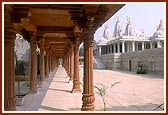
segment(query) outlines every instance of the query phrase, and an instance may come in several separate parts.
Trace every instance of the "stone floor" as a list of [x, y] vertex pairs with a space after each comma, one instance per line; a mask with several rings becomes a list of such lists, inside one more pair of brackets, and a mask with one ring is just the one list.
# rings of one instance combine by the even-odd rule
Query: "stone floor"
[[[108, 94], [105, 98], [106, 104], [106, 111], [111, 112], [124, 112], [129, 111], [127, 112], [145, 111], [152, 112], [157, 111], [164, 112], [162, 108], [166, 108], [164, 102], [164, 87], [165, 81], [162, 76], [146, 75], [142, 75], [136, 74], [132, 72], [117, 71], [105, 70], [94, 70], [94, 80], [95, 86], [99, 87], [99, 83], [103, 84], [105, 87], [109, 87], [116, 82], [120, 82], [110, 89]], [[70, 111], [75, 112], [82, 112], [80, 111], [82, 104], [82, 93], [71, 93], [72, 88], [73, 84], [72, 81], [69, 81], [69, 76], [68, 78], [65, 69], [60, 65], [54, 72], [50, 74], [50, 78], [46, 80], [46, 81], [42, 86], [38, 88], [38, 94], [29, 94], [24, 97], [23, 105], [17, 106], [17, 110], [24, 112], [28, 111], [41, 112], [62, 112], [62, 111], [66, 112]], [[95, 87], [95, 110], [94, 112], [98, 111], [99, 112], [103, 112], [103, 104], [101, 96], [96, 93], [97, 89]], [[83, 80], [83, 70], [80, 66], [80, 80], [82, 84]], [[82, 91], [82, 85], [81, 86]]]

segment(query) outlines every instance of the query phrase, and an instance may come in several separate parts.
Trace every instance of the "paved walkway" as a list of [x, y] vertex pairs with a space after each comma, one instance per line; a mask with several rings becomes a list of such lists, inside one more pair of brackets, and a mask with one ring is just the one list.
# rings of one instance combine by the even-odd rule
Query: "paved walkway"
[[[131, 72], [125, 72], [105, 70], [94, 70], [94, 82], [97, 87], [99, 82], [100, 83], [107, 85], [105, 86], [110, 86], [111, 84], [116, 82], [120, 82], [120, 83], [114, 86], [109, 92], [109, 93], [105, 99], [106, 101], [106, 105], [107, 111], [150, 111], [156, 110], [157, 111], [163, 111], [164, 94], [164, 80], [162, 77], [146, 75], [138, 75]], [[51, 74], [50, 75], [50, 79], [49, 79], [44, 83], [42, 87], [39, 87], [38, 92], [38, 94], [30, 94], [25, 96], [24, 102], [22, 106], [17, 106], [17, 110], [20, 111], [42, 111], [46, 112], [51, 111], [80, 111], [80, 109], [82, 105], [82, 93], [71, 93], [72, 87], [72, 82], [69, 82], [69, 78], [68, 78], [64, 68], [60, 66]], [[102, 111], [103, 109], [103, 105], [101, 97], [96, 93], [95, 94], [95, 107], [96, 111]], [[84, 69], [80, 68], [80, 78], [82, 84], [82, 80], [83, 74], [83, 70]], [[157, 106], [161, 105], [160, 107]], [[82, 85], [81, 88], [82, 90]]]

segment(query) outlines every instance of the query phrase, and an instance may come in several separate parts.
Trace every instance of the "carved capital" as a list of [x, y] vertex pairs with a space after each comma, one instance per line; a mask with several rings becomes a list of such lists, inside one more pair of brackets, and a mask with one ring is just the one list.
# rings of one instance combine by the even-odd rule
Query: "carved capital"
[[11, 17], [13, 10], [13, 6], [8, 4], [5, 4], [4, 7], [4, 21], [7, 22], [12, 22], [11, 18], [12, 20], [12, 17]]
[[28, 17], [29, 9], [27, 8], [14, 8], [14, 9], [13, 13], [14, 11], [13, 16], [13, 22], [16, 23], [21, 23], [21, 18], [27, 18]]
[[79, 45], [77, 44], [75, 46], [74, 44], [73, 50], [74, 48], [74, 53], [79, 53]]
[[93, 40], [84, 40], [84, 47], [93, 47]]
[[30, 38], [30, 44], [37, 44], [37, 37], [35, 32], [29, 32]]

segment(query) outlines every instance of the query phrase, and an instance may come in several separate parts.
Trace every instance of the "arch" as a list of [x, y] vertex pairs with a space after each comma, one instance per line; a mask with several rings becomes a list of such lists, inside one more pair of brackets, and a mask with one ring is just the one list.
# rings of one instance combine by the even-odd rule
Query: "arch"
[[152, 46], [153, 48], [157, 48], [158, 46], [157, 47], [157, 42], [153, 42]]
[[142, 43], [138, 43], [138, 50], [142, 50]]
[[147, 48], [145, 49], [150, 49], [150, 43], [146, 43], [145, 47]]

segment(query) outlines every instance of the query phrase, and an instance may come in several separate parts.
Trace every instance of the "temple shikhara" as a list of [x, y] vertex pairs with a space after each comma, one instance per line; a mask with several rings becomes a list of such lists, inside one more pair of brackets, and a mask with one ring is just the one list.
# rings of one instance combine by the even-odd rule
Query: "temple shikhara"
[[[127, 23], [125, 28], [121, 24], [121, 20], [119, 16], [116, 19], [115, 27], [112, 33], [109, 24], [105, 24], [105, 28], [102, 37], [97, 41], [95, 41], [94, 35], [97, 29], [100, 27], [126, 4], [47, 4], [26, 4], [12, 3], [14, 4], [3, 3], [4, 7], [3, 11], [4, 21], [3, 19], [4, 28], [2, 28], [4, 36], [2, 45], [4, 45], [3, 50], [4, 55], [3, 59], [4, 63], [3, 68], [4, 68], [3, 75], [3, 97], [2, 99], [3, 111], [32, 111], [39, 110], [39, 108], [45, 109], [56, 110], [56, 105], [52, 108], [41, 106], [31, 106], [31, 104], [47, 104], [50, 102], [42, 103], [42, 97], [44, 101], [49, 99], [51, 104], [57, 103], [57, 105], [63, 107], [70, 106], [72, 110], [77, 108], [73, 107], [79, 105], [79, 111], [95, 111], [95, 107], [99, 107], [94, 103], [101, 103], [95, 99], [95, 83], [98, 78], [94, 72], [94, 70], [122, 70], [146, 74], [151, 73], [162, 75], [164, 74], [164, 45], [165, 35], [164, 31], [163, 20], [158, 20], [158, 26], [152, 36], [147, 36], [144, 30], [140, 32], [135, 30], [132, 23], [133, 17], [126, 17]], [[69, 103], [70, 104], [60, 105], [63, 103], [68, 102], [71, 98], [65, 95], [72, 95], [77, 104]], [[72, 87], [71, 91], [63, 89], [69, 85], [73, 86]], [[48, 88], [50, 84], [55, 84], [56, 88]], [[66, 97], [62, 100], [55, 95], [60, 93], [60, 97]], [[81, 53], [80, 47], [83, 43], [83, 53]], [[24, 102], [20, 101], [21, 97], [25, 97]], [[51, 92], [47, 94], [47, 87]], [[68, 79], [68, 82], [59, 80]], [[58, 81], [52, 81], [52, 79], [59, 79]], [[56, 101], [50, 101], [53, 99], [59, 99]], [[51, 97], [52, 98], [46, 96], [50, 94]], [[61, 104], [57, 102], [61, 100]], [[77, 96], [78, 93], [82, 96]], [[79, 72], [83, 70], [82, 74]], [[82, 56], [79, 56], [80, 52]], [[55, 93], [51, 94], [52, 91]]]

